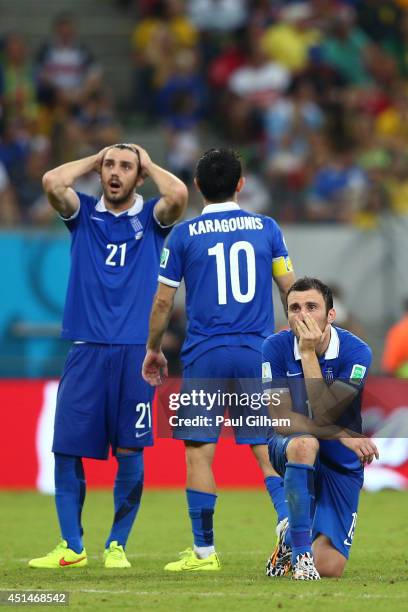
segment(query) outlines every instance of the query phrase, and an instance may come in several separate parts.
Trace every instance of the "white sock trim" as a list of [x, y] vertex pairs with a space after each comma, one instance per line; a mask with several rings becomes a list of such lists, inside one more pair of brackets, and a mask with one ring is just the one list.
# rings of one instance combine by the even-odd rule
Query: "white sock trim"
[[199, 547], [195, 545], [194, 546], [194, 551], [197, 557], [201, 559], [205, 559], [206, 558], [212, 554], [215, 553], [215, 546]]

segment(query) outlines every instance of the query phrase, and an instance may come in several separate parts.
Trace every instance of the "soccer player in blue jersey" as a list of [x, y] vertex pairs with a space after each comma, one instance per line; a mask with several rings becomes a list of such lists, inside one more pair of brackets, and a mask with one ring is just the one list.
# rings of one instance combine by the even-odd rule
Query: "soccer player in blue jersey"
[[[71, 267], [63, 321], [62, 337], [73, 341], [59, 386], [57, 401], [53, 447], [55, 458], [55, 499], [63, 541], [45, 557], [30, 560], [29, 565], [34, 568], [78, 568], [87, 564], [87, 557], [82, 538], [81, 514], [85, 496], [85, 478], [81, 457], [107, 459], [110, 445], [117, 460], [117, 472], [114, 489], [114, 516], [112, 528], [105, 545], [104, 564], [106, 568], [124, 568], [130, 566], [125, 554], [125, 546], [139, 507], [143, 485], [143, 448], [153, 444], [151, 414], [152, 390], [140, 375], [148, 329], [148, 319], [157, 281], [160, 254], [165, 238], [171, 227], [184, 211], [187, 199], [187, 189], [179, 179], [152, 162], [146, 151], [137, 145], [116, 144], [95, 155], [65, 164], [44, 174], [43, 184], [50, 203], [60, 215], [71, 234]], [[103, 194], [100, 200], [75, 191], [72, 187], [77, 178], [94, 170], [100, 173]], [[145, 202], [135, 190], [148, 176], [155, 183], [160, 196]]]
[[[162, 253], [158, 290], [152, 308], [149, 337], [143, 371], [144, 379], [154, 385], [160, 383], [160, 369], [166, 370], [166, 360], [161, 350], [161, 341], [168, 322], [175, 294], [183, 277], [185, 282], [188, 325], [187, 336], [182, 351], [184, 391], [196, 391], [196, 381], [205, 379], [208, 383], [199, 391], [231, 391], [250, 396], [259, 391], [262, 341], [273, 331], [272, 277], [277, 284], [283, 299], [294, 280], [294, 272], [280, 228], [272, 218], [243, 211], [236, 202], [244, 184], [240, 160], [233, 151], [226, 149], [212, 149], [203, 155], [197, 163], [195, 181], [203, 196], [205, 205], [201, 215], [177, 226], [173, 231]], [[210, 412], [202, 405], [182, 407], [177, 411], [178, 423], [173, 436], [185, 442], [187, 473], [187, 501], [194, 539], [194, 548], [183, 553], [180, 560], [166, 565], [165, 569], [170, 571], [219, 570], [220, 564], [214, 547], [213, 518], [216, 499], [212, 462], [225, 408], [223, 400], [217, 400]], [[286, 512], [282, 480], [271, 467], [267, 451], [266, 427], [247, 426], [247, 421], [252, 409], [237, 402], [236, 406], [228, 404], [230, 416], [237, 417], [244, 415], [243, 424], [235, 427], [236, 443], [250, 445], [261, 469], [280, 520], [282, 511]], [[205, 416], [210, 419], [202, 427], [192, 426], [184, 419]], [[252, 414], [262, 415], [261, 409]]]
[[331, 577], [341, 576], [348, 558], [356, 524], [359, 495], [363, 482], [363, 467], [379, 457], [377, 448], [371, 440], [362, 436], [361, 401], [363, 388], [371, 362], [371, 351], [367, 344], [346, 330], [334, 326], [335, 316], [332, 293], [329, 287], [317, 279], [304, 277], [295, 282], [287, 293], [287, 308], [290, 330], [271, 335], [263, 344], [263, 375], [265, 390], [279, 390], [281, 402], [271, 411], [274, 417], [290, 417], [291, 425], [274, 429], [268, 439], [270, 458], [273, 466], [284, 478], [284, 487], [289, 519], [282, 526], [277, 554], [267, 563], [267, 574], [271, 576], [286, 575], [292, 568], [292, 578], [300, 580], [318, 580], [320, 576]]

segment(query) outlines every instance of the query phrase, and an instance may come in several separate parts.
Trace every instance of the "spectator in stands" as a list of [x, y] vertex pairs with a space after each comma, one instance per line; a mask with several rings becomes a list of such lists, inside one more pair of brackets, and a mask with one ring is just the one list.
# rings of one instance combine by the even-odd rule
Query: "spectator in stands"
[[247, 20], [249, 11], [248, 0], [187, 0], [187, 10], [193, 24], [201, 31], [215, 30], [222, 31], [231, 31], [236, 30], [244, 25]]
[[[78, 112], [67, 127], [70, 139], [77, 143], [77, 148], [76, 155], [84, 153], [84, 146], [91, 150], [99, 150], [111, 143], [121, 141], [122, 131], [114, 114], [110, 97], [102, 90], [92, 92], [88, 95]], [[78, 150], [82, 147], [82, 152]]]
[[231, 74], [228, 84], [230, 96], [225, 108], [224, 113], [228, 134], [231, 139], [243, 141], [258, 138], [263, 128], [265, 110], [278, 100], [288, 87], [290, 82], [290, 75], [287, 69], [280, 64], [269, 59], [266, 55], [256, 31], [249, 33], [249, 37], [246, 63]]
[[132, 110], [148, 122], [153, 120], [155, 107], [152, 103], [158, 89], [164, 85], [170, 76], [174, 67], [176, 55], [182, 50], [196, 48], [198, 43], [198, 35], [196, 29], [183, 10], [183, 3], [179, 0], [171, 0], [167, 3], [162, 0], [150, 6], [141, 7], [141, 17], [133, 31], [131, 39], [134, 66], [132, 104]]
[[355, 13], [351, 7], [343, 5], [339, 9], [329, 24], [329, 30], [327, 35], [323, 42], [323, 52], [326, 61], [342, 74], [348, 84], [355, 86], [360, 86], [370, 82], [370, 76], [366, 66], [369, 62], [370, 47], [373, 45], [367, 35], [359, 28], [355, 24]]
[[259, 160], [254, 156], [245, 163], [245, 183], [240, 195], [240, 205], [244, 210], [258, 214], [262, 214], [271, 215], [273, 211], [273, 203], [271, 200], [271, 195], [266, 182], [262, 175], [259, 174]]
[[397, 24], [393, 24], [393, 28], [385, 38], [383, 45], [384, 49], [392, 55], [396, 62], [400, 76], [404, 79], [408, 79], [408, 13], [405, 9], [399, 17]]
[[376, 131], [381, 140], [394, 150], [402, 150], [406, 148], [408, 133], [408, 99], [407, 86], [405, 81], [396, 81], [390, 92], [390, 105], [377, 116], [376, 125]]
[[87, 46], [78, 38], [75, 19], [71, 14], [65, 13], [58, 16], [54, 22], [52, 39], [42, 45], [38, 53], [37, 62], [39, 93], [39, 100], [44, 104], [52, 106], [56, 103], [71, 110], [77, 108], [91, 91], [99, 89], [101, 81], [102, 72], [100, 67], [95, 62]]
[[343, 150], [332, 150], [327, 161], [316, 173], [313, 178], [306, 204], [307, 219], [314, 222], [339, 223], [351, 223], [354, 212], [362, 205], [368, 186], [367, 178], [364, 172], [355, 162], [353, 149], [347, 147]]
[[42, 177], [50, 166], [50, 144], [47, 138], [43, 136], [38, 136], [31, 139], [24, 169], [24, 175], [21, 181], [15, 186], [20, 214], [21, 222], [29, 224], [36, 220], [36, 211], [45, 205], [46, 199], [42, 185]]
[[23, 37], [16, 33], [7, 35], [5, 42], [2, 60], [0, 63], [0, 82], [2, 83], [1, 92], [6, 122], [17, 118], [24, 122], [34, 123], [38, 116], [38, 105], [36, 99], [36, 90], [33, 66], [28, 58], [26, 46]]
[[359, 27], [363, 29], [366, 34], [373, 40], [381, 44], [385, 44], [392, 39], [398, 39], [398, 35], [399, 25], [404, 16], [404, 12], [398, 7], [396, 2], [389, 2], [385, 3], [378, 0], [364, 0], [364, 2], [358, 2], [354, 3], [357, 14]]
[[294, 166], [301, 166], [309, 150], [309, 136], [312, 132], [320, 130], [324, 127], [324, 116], [316, 101], [316, 96], [313, 88], [307, 80], [299, 79], [294, 82], [287, 96], [282, 97], [269, 107], [265, 114], [265, 133], [269, 158], [268, 167], [279, 167], [279, 161], [281, 154], [290, 155]]
[[300, 78], [295, 80], [286, 96], [281, 98], [265, 112], [265, 139], [267, 150], [267, 157], [266, 168], [273, 196], [273, 200], [279, 204], [279, 211], [275, 211], [281, 221], [292, 221], [299, 220], [304, 216], [303, 209], [304, 192], [307, 181], [307, 160], [310, 155], [312, 134], [321, 131], [324, 125], [324, 116], [316, 101], [316, 96], [313, 88], [307, 80]]
[[404, 301], [404, 314], [400, 321], [390, 328], [386, 336], [385, 341], [384, 351], [382, 359], [382, 368], [384, 372], [392, 376], [403, 378], [408, 378], [408, 297]]
[[305, 2], [296, 2], [282, 6], [278, 21], [266, 29], [262, 39], [265, 51], [270, 58], [286, 67], [292, 73], [297, 73], [305, 69], [308, 62], [309, 52], [310, 48], [316, 46], [321, 38], [322, 34], [315, 28], [312, 20], [313, 16], [312, 4]]
[[176, 58], [174, 71], [165, 84], [157, 93], [157, 109], [165, 127], [168, 147], [168, 162], [170, 170], [182, 179], [185, 183], [190, 183], [193, 177], [193, 172], [200, 148], [199, 133], [199, 127], [206, 114], [207, 102], [207, 94], [206, 85], [198, 70], [196, 54], [191, 50], [185, 50], [179, 52]]

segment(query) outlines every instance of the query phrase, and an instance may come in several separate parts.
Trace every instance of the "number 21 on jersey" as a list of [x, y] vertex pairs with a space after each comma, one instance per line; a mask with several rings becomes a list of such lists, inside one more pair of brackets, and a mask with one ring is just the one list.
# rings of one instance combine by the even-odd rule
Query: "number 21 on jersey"
[[[119, 245], [113, 244], [107, 244], [106, 247], [109, 252], [105, 261], [105, 264], [109, 266], [116, 266], [118, 265], [122, 267], [125, 265], [126, 251], [126, 242]], [[120, 256], [117, 256], [118, 251], [120, 251]]]

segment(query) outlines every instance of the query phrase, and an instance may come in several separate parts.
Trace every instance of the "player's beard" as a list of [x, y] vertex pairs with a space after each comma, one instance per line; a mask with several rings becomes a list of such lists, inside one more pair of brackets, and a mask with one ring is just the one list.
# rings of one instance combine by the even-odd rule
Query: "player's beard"
[[135, 193], [135, 189], [136, 185], [133, 185], [129, 190], [123, 193], [119, 193], [112, 196], [109, 195], [105, 186], [103, 189], [103, 194], [105, 201], [109, 203], [112, 207], [117, 208], [121, 206], [128, 201], [129, 204], [132, 204], [134, 199]]

